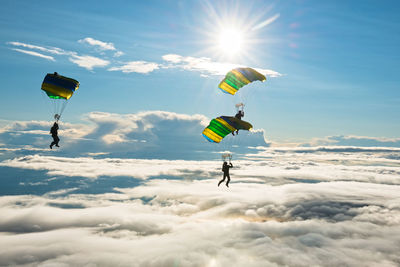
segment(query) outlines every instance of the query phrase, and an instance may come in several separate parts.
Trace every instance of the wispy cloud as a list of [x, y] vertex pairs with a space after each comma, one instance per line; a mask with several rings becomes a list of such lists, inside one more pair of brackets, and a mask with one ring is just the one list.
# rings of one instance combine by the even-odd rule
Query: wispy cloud
[[308, 145], [315, 146], [322, 146], [326, 145], [333, 146], [350, 146], [373, 147], [400, 147], [400, 138], [390, 138], [374, 137], [362, 136], [348, 135], [346, 136], [342, 135], [340, 136], [330, 136], [323, 138], [316, 138], [311, 141]]
[[27, 54], [29, 55], [38, 57], [53, 61], [55, 61], [54, 57], [46, 55], [33, 51], [23, 50], [24, 49], [13, 48], [12, 50], [22, 53]]
[[280, 16], [280, 15], [278, 12], [277, 14], [256, 25], [251, 29], [253, 31], [258, 30], [272, 23], [277, 20]]
[[94, 39], [90, 37], [87, 37], [85, 38], [77, 41], [80, 43], [85, 43], [98, 48], [101, 50], [116, 50], [116, 49], [113, 43], [109, 43]]
[[14, 46], [18, 46], [30, 49], [37, 50], [48, 53], [58, 55], [67, 55], [76, 54], [73, 52], [65, 51], [65, 50], [55, 47], [46, 47], [29, 44], [25, 43], [17, 42], [8, 42], [7, 44], [13, 45]]
[[121, 51], [118, 51], [114, 53], [114, 57], [119, 57], [125, 54], [125, 53]]
[[69, 60], [74, 63], [81, 67], [85, 68], [88, 70], [93, 70], [93, 68], [98, 67], [104, 67], [110, 64], [110, 61], [102, 59], [97, 57], [86, 55], [81, 56], [77, 55], [74, 55], [70, 57]]
[[117, 50], [112, 42], [106, 42], [98, 40], [95, 39], [90, 37], [86, 37], [86, 38], [78, 40], [79, 43], [83, 43], [95, 47], [96, 50], [101, 52], [104, 51], [114, 51], [113, 57], [119, 57], [125, 54], [124, 53], [124, 52]]
[[[17, 42], [8, 42], [9, 45], [23, 47], [48, 53], [55, 55], [62, 56], [69, 56], [69, 60], [73, 63], [81, 67], [91, 70], [96, 67], [104, 67], [110, 64], [110, 61], [97, 57], [86, 55], [80, 55], [76, 52], [63, 50], [63, 49], [55, 47], [46, 47], [29, 44], [25, 43]], [[24, 50], [16, 48], [11, 48], [14, 50], [23, 53], [35, 56], [44, 58], [50, 60], [55, 61], [55, 58], [51, 56], [42, 54], [37, 52], [33, 51]], [[106, 45], [102, 47], [107, 47]]]
[[133, 61], [129, 62], [124, 64], [124, 65], [117, 67], [112, 67], [107, 70], [112, 71], [121, 71], [125, 73], [130, 73], [134, 72], [143, 74], [151, 72], [157, 69], [159, 69], [159, 64], [151, 62], [141, 61]]
[[[144, 60], [132, 61], [124, 63], [117, 62], [114, 60], [109, 60], [98, 57], [86, 55], [80, 55], [76, 52], [68, 51], [55, 47], [46, 47], [18, 42], [8, 42], [9, 45], [23, 47], [56, 55], [65, 56], [69, 56], [69, 61], [88, 70], [92, 70], [97, 67], [105, 67], [111, 65], [108, 69], [110, 71], [121, 71], [125, 73], [137, 73], [146, 74], [158, 69], [163, 69], [178, 68], [186, 70], [199, 72], [201, 76], [206, 77], [209, 75], [224, 75], [231, 69], [239, 67], [246, 67], [242, 65], [234, 63], [213, 61], [212, 59], [205, 57], [199, 57], [183, 56], [176, 54], [167, 54], [162, 57], [163, 63], [149, 62]], [[121, 51], [119, 51], [115, 48], [113, 43], [108, 43], [88, 37], [77, 41], [81, 43], [86, 43], [97, 48], [101, 51], [115, 51], [112, 57], [119, 57], [125, 54]], [[54, 57], [42, 54], [37, 52], [13, 48], [16, 51], [48, 59], [49, 60], [55, 61]], [[278, 77], [282, 75], [278, 72], [273, 70], [260, 68], [254, 68], [259, 72], [270, 77]]]
[[[165, 68], [180, 68], [185, 70], [203, 72], [207, 74], [214, 75], [225, 75], [229, 71], [234, 68], [240, 67], [244, 67], [243, 65], [239, 64], [224, 62], [220, 62], [214, 61], [209, 58], [205, 57], [185, 57], [180, 55], [174, 54], [169, 54], [162, 56], [163, 60], [170, 63], [162, 66]], [[270, 77], [277, 77], [282, 75], [278, 72], [267, 69], [255, 68], [257, 71]]]

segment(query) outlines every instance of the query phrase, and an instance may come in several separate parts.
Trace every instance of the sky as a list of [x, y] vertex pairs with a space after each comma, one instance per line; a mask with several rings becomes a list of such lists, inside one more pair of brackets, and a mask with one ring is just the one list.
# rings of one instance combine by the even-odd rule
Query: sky
[[[255, 1], [14, 1], [2, 0], [0, 12], [0, 76], [1, 80], [0, 119], [0, 266], [250, 266], [400, 266], [400, 227], [400, 92], [399, 88], [400, 4], [395, 1]], [[55, 72], [80, 81], [80, 86], [69, 101], [60, 121], [60, 147], [51, 149], [49, 129], [53, 123], [53, 102], [40, 90], [44, 75]], [[222, 115], [235, 115], [237, 102], [245, 102], [245, 120], [251, 122], [254, 129], [227, 136], [218, 144], [208, 142], [201, 134], [212, 118]], [[217, 87], [228, 71], [241, 65], [254, 68], [268, 77], [265, 82], [255, 82], [243, 87], [234, 97], [223, 93]], [[221, 155], [229, 151], [233, 156], [229, 187], [222, 183]]]
[[[125, 114], [149, 110], [160, 110], [188, 114], [201, 114], [211, 118], [235, 113], [234, 104], [245, 100], [245, 117], [257, 129], [264, 129], [268, 140], [281, 143], [302, 142], [333, 135], [353, 135], [385, 138], [397, 138], [400, 131], [399, 78], [396, 72], [399, 68], [400, 20], [397, 15], [400, 8], [396, 1], [259, 1], [114, 1], [99, 4], [95, 1], [72, 1], [56, 3], [49, 1], [33, 2], [29, 1], [3, 1], [1, 10], [0, 65], [3, 95], [1, 99], [0, 118], [4, 120], [49, 120], [49, 109], [40, 89], [45, 74], [55, 72], [77, 79], [80, 83], [80, 88], [71, 100], [63, 116], [63, 122], [79, 122], [86, 113], [97, 111]], [[247, 66], [263, 70], [267, 77], [267, 82], [251, 84], [236, 97], [223, 94], [217, 87], [226, 72], [237, 66]], [[225, 29], [236, 29], [242, 37], [240, 50], [235, 53], [226, 53], [226, 48], [218, 45]]]

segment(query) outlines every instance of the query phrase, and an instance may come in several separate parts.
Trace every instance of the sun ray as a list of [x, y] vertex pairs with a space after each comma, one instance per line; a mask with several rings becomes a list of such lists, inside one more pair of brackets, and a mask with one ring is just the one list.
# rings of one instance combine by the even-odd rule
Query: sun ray
[[[268, 51], [264, 45], [271, 40], [261, 36], [261, 31], [264, 31], [266, 18], [271, 17], [272, 6], [267, 6], [261, 10], [258, 6], [246, 5], [245, 7], [236, 1], [223, 1], [217, 4], [209, 1], [203, 1], [203, 10], [206, 16], [202, 18], [203, 27], [192, 29], [204, 38], [199, 40], [203, 47], [202, 49], [198, 50], [196, 54], [214, 59], [213, 60], [241, 65], [260, 65], [258, 53]], [[260, 46], [264, 46], [260, 51]]]

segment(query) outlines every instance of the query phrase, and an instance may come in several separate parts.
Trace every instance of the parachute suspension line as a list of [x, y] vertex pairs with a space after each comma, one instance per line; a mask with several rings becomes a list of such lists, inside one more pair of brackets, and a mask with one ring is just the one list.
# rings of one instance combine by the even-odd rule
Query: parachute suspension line
[[44, 92], [40, 95], [42, 95], [42, 98], [44, 102], [44, 106], [46, 106], [48, 110], [51, 114], [55, 114], [53, 112], [54, 107], [51, 102], [50, 104], [47, 96], [45, 92]]
[[229, 155], [231, 161], [233, 154], [233, 146], [235, 142], [235, 137], [237, 136], [233, 136], [231, 132], [230, 134], [221, 141], [222, 147], [222, 152], [221, 150], [222, 155]]
[[58, 117], [57, 122], [59, 118], [60, 118], [64, 111], [66, 107], [68, 100], [63, 100], [61, 105], [61, 109], [59, 109]]
[[232, 158], [232, 154], [230, 153], [223, 153], [221, 156], [223, 162], [227, 161], [225, 162], [231, 163]]

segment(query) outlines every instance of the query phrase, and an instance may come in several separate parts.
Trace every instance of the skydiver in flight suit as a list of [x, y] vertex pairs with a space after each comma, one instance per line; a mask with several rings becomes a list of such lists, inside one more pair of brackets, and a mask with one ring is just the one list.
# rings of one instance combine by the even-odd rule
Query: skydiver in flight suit
[[51, 136], [52, 134], [53, 141], [50, 145], [51, 150], [54, 144], [57, 148], [58, 147], [60, 146], [58, 144], [60, 140], [58, 136], [58, 131], [59, 127], [57, 123], [58, 122], [54, 122], [54, 123], [50, 130]]
[[[240, 121], [243, 116], [244, 118], [244, 111], [240, 110], [238, 110], [237, 115], [236, 113], [235, 118], [239, 119]], [[236, 136], [238, 133], [239, 129], [236, 130]], [[235, 135], [233, 131], [232, 134], [233, 135]]]
[[223, 181], [224, 183], [225, 178], [227, 178], [226, 186], [229, 187], [229, 185], [228, 185], [230, 181], [229, 169], [233, 167], [232, 163], [229, 163], [229, 166], [228, 164], [225, 160], [222, 167], [223, 175], [223, 179], [219, 181], [218, 186], [218, 188]]

